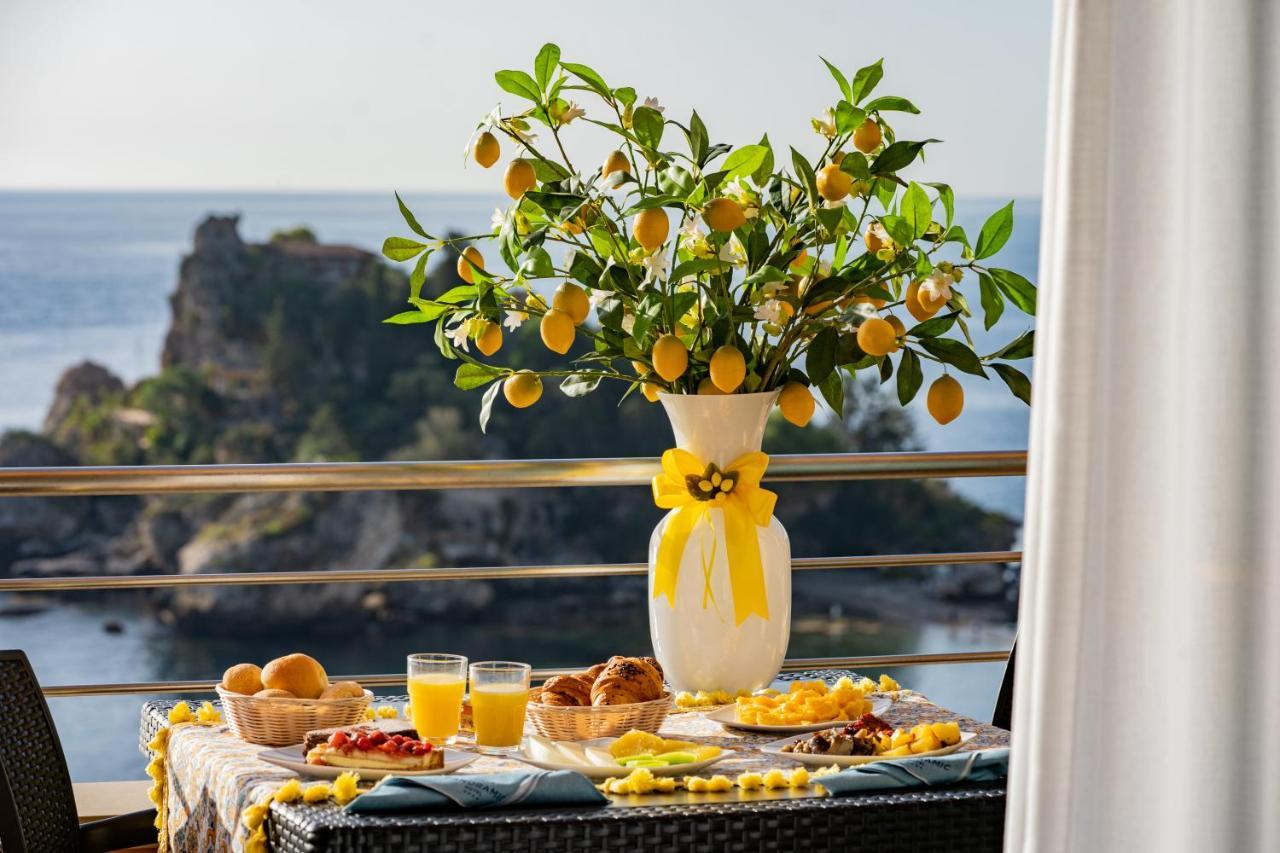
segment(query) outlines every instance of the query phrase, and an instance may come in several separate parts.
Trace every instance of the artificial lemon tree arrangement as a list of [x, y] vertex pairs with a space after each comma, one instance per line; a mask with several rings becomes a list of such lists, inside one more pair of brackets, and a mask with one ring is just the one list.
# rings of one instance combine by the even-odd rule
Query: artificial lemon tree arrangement
[[[994, 371], [1020, 398], [1030, 401], [1029, 379], [1009, 363], [1031, 355], [1032, 331], [991, 353], [978, 355], [970, 335], [972, 282], [988, 330], [1009, 304], [1033, 315], [1036, 288], [1017, 273], [988, 264], [1012, 233], [1012, 203], [992, 215], [973, 242], [955, 222], [953, 192], [943, 183], [920, 183], [901, 176], [935, 140], [900, 140], [887, 117], [918, 110], [904, 97], [874, 94], [882, 75], [880, 61], [849, 77], [827, 62], [841, 97], [815, 124], [818, 155], [775, 152], [767, 137], [737, 147], [713, 141], [696, 111], [683, 123], [630, 87], [612, 87], [591, 67], [563, 60], [556, 45], [545, 45], [534, 60], [533, 73], [507, 69], [495, 75], [500, 88], [522, 100], [519, 113], [493, 112], [478, 125], [468, 153], [485, 168], [509, 156], [502, 183], [512, 203], [495, 214], [493, 233], [441, 240], [426, 232], [397, 195], [403, 219], [418, 237], [389, 237], [382, 251], [396, 261], [415, 261], [410, 278], [410, 309], [387, 320], [395, 324], [435, 323], [435, 343], [446, 357], [461, 360], [454, 383], [465, 389], [487, 386], [480, 417], [483, 429], [499, 390], [518, 409], [534, 404], [552, 377], [569, 396], [585, 395], [609, 379], [664, 405], [676, 438], [652, 484], [655, 503], [669, 512], [655, 528], [649, 547], [650, 630], [655, 653], [671, 686], [683, 691], [752, 690], [770, 684], [785, 656], [790, 630], [790, 552], [787, 534], [773, 512], [776, 496], [761, 484], [769, 459], [761, 450], [765, 424], [775, 401], [789, 421], [803, 427], [815, 413], [814, 386], [836, 413], [843, 413], [844, 375], [877, 370], [883, 383], [896, 375], [898, 398], [906, 406], [922, 387], [925, 361], [942, 366], [926, 395], [929, 412], [945, 424], [963, 409], [963, 391], [953, 371], [987, 378]], [[566, 361], [554, 370], [518, 370], [494, 362], [505, 335], [536, 321], [543, 344]], [[459, 284], [439, 294], [423, 293], [427, 258], [447, 246], [456, 250]], [[599, 167], [573, 160], [570, 143], [584, 124], [616, 141]]]
[[[922, 362], [936, 362], [943, 371], [926, 392], [929, 412], [943, 424], [960, 415], [964, 394], [955, 372], [987, 379], [992, 371], [1021, 399], [1030, 402], [1030, 380], [1009, 362], [1031, 355], [1033, 331], [988, 354], [976, 353], [969, 330], [975, 297], [989, 329], [1009, 306], [1034, 315], [1036, 288], [1018, 273], [989, 264], [1013, 231], [1013, 203], [994, 213], [973, 241], [955, 221], [951, 187], [902, 177], [935, 140], [899, 139], [889, 118], [919, 111], [907, 98], [874, 93], [883, 73], [880, 61], [847, 76], [828, 61], [840, 98], [812, 123], [818, 137], [814, 154], [775, 152], [767, 137], [736, 147], [713, 140], [696, 110], [683, 123], [631, 87], [612, 87], [591, 67], [561, 59], [561, 49], [549, 43], [537, 54], [532, 73], [507, 69], [494, 75], [500, 88], [521, 100], [520, 112], [493, 111], [478, 126], [468, 152], [481, 167], [492, 168], [508, 155], [502, 184], [512, 200], [490, 233], [442, 240], [426, 232], [398, 195], [401, 214], [416, 236], [387, 238], [382, 252], [395, 261], [413, 261], [408, 310], [387, 320], [399, 324], [435, 323], [435, 342], [445, 357], [462, 360], [454, 382], [465, 390], [490, 385], [482, 409], [482, 427], [500, 387], [511, 404], [522, 409], [540, 399], [544, 380], [557, 379], [568, 396], [588, 394], [610, 379], [654, 401], [660, 394], [727, 394], [777, 391], [786, 419], [803, 427], [814, 413], [813, 387], [839, 413], [843, 404], [842, 372], [875, 371], [885, 383], [895, 376], [900, 403], [909, 404], [923, 384]], [[545, 346], [567, 359], [558, 370], [518, 371], [489, 360], [524, 323], [536, 323]], [[428, 257], [448, 245], [459, 251], [460, 285], [438, 294], [422, 293]], [[585, 123], [616, 136], [616, 146], [598, 167], [571, 158], [573, 132]]]

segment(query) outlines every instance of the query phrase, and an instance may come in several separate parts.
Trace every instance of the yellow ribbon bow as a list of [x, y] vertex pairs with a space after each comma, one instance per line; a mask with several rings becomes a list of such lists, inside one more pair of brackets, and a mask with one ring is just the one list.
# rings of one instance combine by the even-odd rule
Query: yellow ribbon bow
[[769, 611], [756, 527], [769, 526], [777, 495], [759, 486], [770, 459], [765, 453], [757, 451], [741, 455], [722, 471], [714, 464], [706, 464], [687, 451], [674, 447], [662, 455], [662, 473], [653, 478], [652, 485], [655, 502], [660, 508], [677, 510], [667, 523], [659, 543], [654, 580], [654, 598], [664, 594], [674, 608], [677, 579], [686, 544], [693, 531], [711, 510], [718, 509], [723, 512], [730, 585], [733, 594], [736, 624], [740, 625], [753, 613], [767, 620]]

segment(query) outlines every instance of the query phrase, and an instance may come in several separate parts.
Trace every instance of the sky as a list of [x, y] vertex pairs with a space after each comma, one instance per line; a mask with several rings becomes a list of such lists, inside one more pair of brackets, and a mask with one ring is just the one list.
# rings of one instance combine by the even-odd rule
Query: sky
[[[167, 0], [3, 0], [0, 4], [0, 189], [384, 190], [494, 192], [501, 173], [464, 165], [462, 153], [474, 126], [499, 102], [514, 110], [519, 102], [496, 87], [492, 73], [503, 68], [529, 69], [542, 42], [559, 43], [565, 59], [591, 65], [613, 86], [630, 85], [683, 121], [695, 107], [716, 141], [748, 145], [767, 131], [777, 150], [791, 144], [812, 155], [819, 144], [808, 123], [839, 96], [820, 55], [849, 73], [883, 56], [886, 74], [877, 93], [907, 96], [924, 112], [895, 122], [900, 138], [945, 140], [928, 150], [927, 173], [965, 195], [1037, 196], [1041, 189], [1050, 22], [1050, 0], [916, 0], [912, 3], [700, 0], [630, 4], [603, 2], [368, 2], [221, 0], [213, 4]], [[577, 123], [569, 152], [585, 164], [602, 155], [607, 141]], [[588, 115], [599, 115], [600, 102], [582, 97]]]

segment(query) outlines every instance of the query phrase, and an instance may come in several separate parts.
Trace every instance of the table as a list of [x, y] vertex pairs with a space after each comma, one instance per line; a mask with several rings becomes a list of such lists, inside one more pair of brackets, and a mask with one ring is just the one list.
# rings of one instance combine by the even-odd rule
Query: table
[[[293, 853], [419, 853], [534, 853], [538, 851], [763, 851], [847, 849], [999, 850], [1002, 842], [1005, 801], [1004, 783], [981, 783], [915, 791], [888, 792], [835, 798], [790, 790], [695, 794], [613, 796], [606, 807], [414, 814], [373, 817], [350, 815], [335, 804], [273, 804], [266, 824], [272, 850]], [[169, 745], [169, 843], [172, 851], [241, 850], [246, 836], [239, 819], [245, 807], [268, 794], [295, 774], [255, 759], [261, 748], [235, 739], [224, 727], [185, 726], [175, 730]], [[732, 776], [747, 770], [799, 765], [749, 749], [774, 737], [729, 733], [696, 712], [672, 713], [661, 731], [666, 736], [690, 737], [748, 752], [706, 771]], [[965, 749], [1008, 745], [1008, 732], [950, 712], [906, 691], [884, 718], [893, 725], [910, 725], [922, 720], [954, 720], [979, 735]], [[142, 711], [141, 742], [143, 747], [166, 721], [171, 702], [147, 702]], [[463, 772], [482, 773], [528, 766], [486, 755]], [[828, 670], [786, 674], [785, 679], [836, 678], [853, 673]], [[406, 696], [376, 698], [375, 704], [403, 705]]]

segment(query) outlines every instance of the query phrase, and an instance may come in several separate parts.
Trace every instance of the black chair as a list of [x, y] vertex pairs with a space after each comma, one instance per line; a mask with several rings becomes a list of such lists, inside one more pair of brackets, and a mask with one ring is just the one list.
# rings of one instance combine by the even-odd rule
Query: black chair
[[1010, 651], [1001, 685], [998, 693], [992, 721], [993, 725], [1011, 731], [1012, 725], [1011, 721], [1012, 713], [1016, 648], [1016, 639]]
[[155, 844], [154, 808], [80, 825], [69, 772], [50, 711], [26, 655], [20, 650], [0, 650], [0, 850], [4, 853], [92, 853]]

